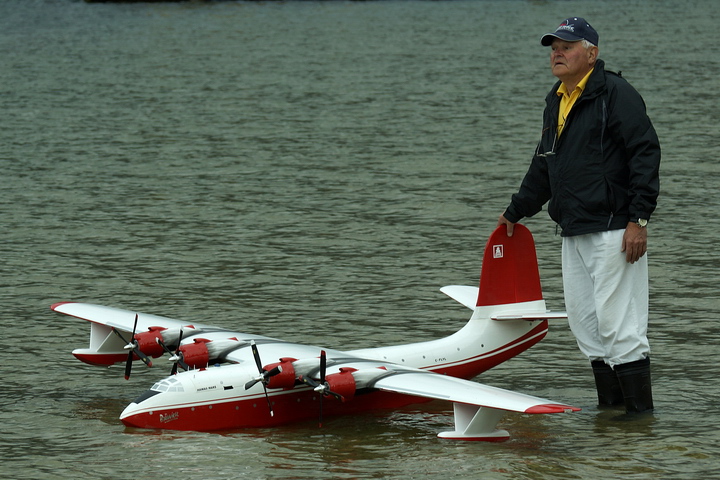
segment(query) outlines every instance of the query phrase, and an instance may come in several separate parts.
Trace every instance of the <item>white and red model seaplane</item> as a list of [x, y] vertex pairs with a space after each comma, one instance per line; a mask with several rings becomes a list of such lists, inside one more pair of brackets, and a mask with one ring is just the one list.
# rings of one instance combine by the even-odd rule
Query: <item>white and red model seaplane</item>
[[[168, 352], [173, 363], [171, 375], [159, 381], [126, 407], [119, 418], [127, 426], [141, 428], [207, 431], [270, 426], [326, 415], [352, 414], [378, 408], [393, 408], [435, 399], [453, 402], [455, 430], [438, 434], [442, 438], [468, 440], [501, 441], [510, 437], [505, 430], [496, 430], [497, 421], [508, 411], [530, 414], [572, 412], [579, 408], [474, 382], [470, 379], [528, 349], [547, 335], [549, 318], [564, 318], [566, 314], [548, 312], [543, 298], [533, 238], [528, 229], [518, 224], [512, 237], [507, 237], [505, 225], [495, 230], [486, 245], [479, 287], [447, 286], [440, 290], [474, 311], [467, 325], [449, 337], [420, 343], [345, 351], [295, 344], [263, 336], [237, 333], [204, 325], [96, 305], [77, 303], [56, 303], [51, 308], [55, 311], [91, 322], [90, 347], [73, 351], [74, 356], [87, 363], [106, 366], [126, 362], [126, 379], [135, 359], [152, 366], [152, 360]], [[260, 357], [274, 361], [264, 365]]]

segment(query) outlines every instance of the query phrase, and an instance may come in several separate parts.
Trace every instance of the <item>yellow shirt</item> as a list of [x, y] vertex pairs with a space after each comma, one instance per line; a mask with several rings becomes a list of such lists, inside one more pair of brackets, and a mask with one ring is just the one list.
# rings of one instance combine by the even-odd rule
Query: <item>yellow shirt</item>
[[557, 135], [560, 136], [564, 127], [567, 118], [574, 104], [584, 90], [591, 74], [594, 69], [591, 69], [586, 75], [578, 84], [572, 93], [569, 93], [564, 83], [561, 84], [556, 93], [561, 97], [558, 118], [558, 124]]

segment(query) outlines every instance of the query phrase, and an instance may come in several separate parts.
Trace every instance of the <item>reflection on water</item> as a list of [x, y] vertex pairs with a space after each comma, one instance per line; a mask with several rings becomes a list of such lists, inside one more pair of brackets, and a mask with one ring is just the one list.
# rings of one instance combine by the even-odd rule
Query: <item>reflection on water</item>
[[[122, 408], [166, 371], [137, 368], [125, 383], [121, 368], [97, 369], [78, 363], [69, 352], [87, 343], [87, 325], [51, 314], [49, 304], [65, 300], [94, 302], [337, 348], [356, 348], [436, 338], [461, 328], [470, 313], [436, 291], [445, 284], [476, 284], [484, 242], [523, 175], [536, 139], [544, 95], [553, 82], [538, 35], [570, 14], [563, 3], [515, 1], [397, 2], [206, 2], [91, 5], [73, 0], [9, 0], [0, 4], [2, 146], [0, 276], [5, 332], [0, 444], [2, 478], [117, 478], [120, 471], [134, 477], [162, 473], [180, 478], [342, 478], [477, 477], [492, 479], [617, 478], [712, 478], [711, 460], [719, 455], [715, 404], [720, 396], [711, 357], [718, 344], [716, 217], [717, 90], [708, 87], [720, 74], [719, 62], [706, 53], [715, 5], [711, 0], [636, 2], [621, 7], [610, 1], [573, 3], [602, 33], [601, 56], [642, 92], [664, 147], [660, 206], [651, 223], [651, 334], [656, 414], [634, 421], [618, 421], [619, 412], [596, 409], [591, 374], [564, 322], [554, 323], [547, 338], [527, 353], [482, 375], [483, 382], [582, 406], [581, 414], [549, 416], [507, 415], [502, 424], [513, 437], [502, 445], [439, 441], [434, 435], [452, 426], [451, 407], [440, 402], [328, 421], [321, 430], [314, 421], [274, 429], [213, 433], [153, 432], [125, 429], [117, 418]], [[527, 221], [536, 238], [545, 294], [550, 308], [562, 309], [559, 244], [554, 227], [543, 213]]]

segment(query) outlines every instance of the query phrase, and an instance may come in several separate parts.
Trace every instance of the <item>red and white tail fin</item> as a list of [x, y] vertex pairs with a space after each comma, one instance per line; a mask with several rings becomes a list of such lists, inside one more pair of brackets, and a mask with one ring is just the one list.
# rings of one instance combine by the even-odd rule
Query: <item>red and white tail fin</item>
[[561, 319], [568, 318], [565, 312], [547, 312], [543, 297], [534, 240], [529, 230], [521, 224], [515, 224], [513, 237], [507, 237], [507, 226], [501, 225], [490, 235], [485, 248], [479, 288], [474, 287], [454, 285], [443, 287], [442, 292], [474, 311], [473, 319], [489, 318], [497, 321]]
[[485, 248], [480, 281], [480, 286], [476, 306], [486, 306], [511, 304], [541, 300], [543, 299], [536, 253], [534, 241], [531, 232], [523, 225], [516, 223], [512, 237], [507, 236], [507, 225], [498, 226], [489, 238]]

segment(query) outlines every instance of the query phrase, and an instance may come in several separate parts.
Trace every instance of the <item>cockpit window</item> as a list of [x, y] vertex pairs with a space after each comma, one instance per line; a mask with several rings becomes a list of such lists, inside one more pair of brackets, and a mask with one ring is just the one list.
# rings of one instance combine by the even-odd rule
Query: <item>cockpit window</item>
[[184, 392], [184, 389], [180, 381], [175, 377], [169, 377], [154, 384], [151, 388], [151, 390], [159, 392]]
[[134, 403], [139, 404], [148, 399], [160, 393], [162, 392], [160, 392], [151, 390], [147, 390], [136, 399], [135, 398]]

